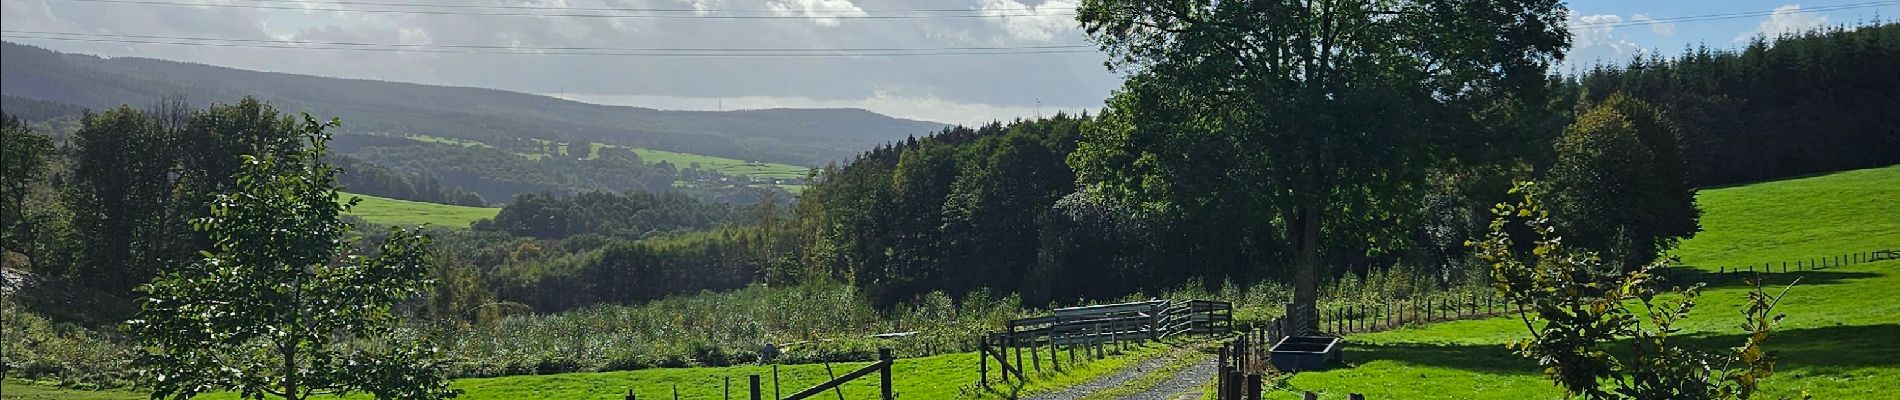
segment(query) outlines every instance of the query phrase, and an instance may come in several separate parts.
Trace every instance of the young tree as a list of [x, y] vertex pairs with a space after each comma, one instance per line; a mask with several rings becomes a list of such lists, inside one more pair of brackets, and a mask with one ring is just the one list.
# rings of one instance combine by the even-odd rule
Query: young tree
[[[1132, 72], [1071, 161], [1092, 191], [1165, 211], [1240, 201], [1248, 206], [1217, 208], [1248, 224], [1277, 227], [1291, 251], [1294, 268], [1294, 306], [1311, 311], [1317, 299], [1318, 265], [1327, 221], [1393, 214], [1434, 165], [1458, 159], [1457, 151], [1485, 149], [1494, 137], [1469, 133], [1498, 133], [1475, 116], [1538, 102], [1535, 91], [1544, 87], [1546, 69], [1568, 44], [1563, 8], [1557, 0], [1307, 1], [1084, 0], [1077, 17], [1092, 39], [1111, 55], [1110, 67]], [[1318, 322], [1307, 317], [1301, 322], [1311, 329]], [[1365, 237], [1338, 237], [1331, 240], [1361, 240]]]
[[[1515, 202], [1495, 205], [1488, 235], [1476, 245], [1479, 259], [1491, 265], [1492, 283], [1498, 292], [1516, 306], [1530, 337], [1511, 342], [1510, 348], [1544, 366], [1546, 375], [1571, 395], [1592, 399], [1746, 399], [1753, 395], [1759, 380], [1773, 373], [1773, 358], [1762, 346], [1785, 315], [1774, 314], [1774, 308], [1787, 291], [1771, 296], [1757, 284], [1744, 307], [1741, 328], [1747, 334], [1742, 344], [1726, 353], [1710, 353], [1677, 345], [1669, 340], [1682, 331], [1677, 324], [1688, 317], [1698, 298], [1700, 284], [1676, 291], [1660, 291], [1655, 288], [1663, 283], [1656, 271], [1667, 259], [1628, 270], [1603, 262], [1594, 252], [1578, 249], [1560, 238], [1551, 213], [1543, 208], [1536, 195], [1537, 186], [1521, 182], [1510, 192], [1521, 197]], [[1521, 247], [1512, 233], [1527, 231], [1535, 239], [1528, 250]], [[1632, 353], [1620, 358], [1608, 350], [1627, 347]], [[1610, 346], [1618, 340], [1628, 340], [1628, 346]]]
[[148, 296], [138, 317], [128, 323], [141, 345], [140, 364], [144, 366], [154, 397], [187, 398], [213, 390], [230, 390], [247, 399], [303, 399], [321, 395], [365, 392], [380, 398], [453, 398], [459, 393], [448, 388], [435, 350], [424, 342], [401, 339], [392, 308], [397, 302], [420, 297], [428, 291], [427, 236], [394, 228], [373, 256], [354, 254], [357, 239], [348, 237], [350, 226], [339, 217], [359, 200], [338, 204], [337, 170], [322, 160], [329, 137], [325, 130], [338, 122], [320, 123], [306, 115], [298, 130], [310, 143], [300, 151], [276, 155], [245, 156], [236, 174], [235, 186], [212, 201], [210, 216], [194, 221], [194, 228], [208, 235], [214, 244], [199, 262], [181, 267], [140, 288]]
[[1678, 130], [1660, 111], [1640, 100], [1618, 93], [1595, 105], [1589, 105], [1556, 142], [1558, 158], [1549, 175], [1558, 226], [1568, 233], [1573, 243], [1585, 248], [1602, 249], [1610, 262], [1626, 267], [1650, 262], [1680, 240], [1692, 236], [1697, 231], [1699, 214], [1682, 153]]

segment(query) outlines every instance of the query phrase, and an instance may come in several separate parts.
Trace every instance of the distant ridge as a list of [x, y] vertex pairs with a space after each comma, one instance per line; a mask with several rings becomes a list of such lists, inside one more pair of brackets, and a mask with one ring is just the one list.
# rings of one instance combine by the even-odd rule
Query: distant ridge
[[103, 109], [128, 104], [141, 107], [168, 95], [181, 94], [197, 105], [233, 102], [249, 94], [288, 112], [306, 111], [318, 116], [344, 119], [343, 132], [417, 134], [478, 139], [526, 137], [562, 141], [594, 141], [732, 158], [812, 166], [847, 158], [864, 149], [941, 129], [946, 124], [895, 118], [860, 109], [771, 109], [732, 111], [670, 111], [636, 107], [599, 105], [510, 91], [265, 72], [135, 57], [111, 58], [57, 52], [38, 47], [7, 42], [0, 49], [0, 77], [5, 95]]

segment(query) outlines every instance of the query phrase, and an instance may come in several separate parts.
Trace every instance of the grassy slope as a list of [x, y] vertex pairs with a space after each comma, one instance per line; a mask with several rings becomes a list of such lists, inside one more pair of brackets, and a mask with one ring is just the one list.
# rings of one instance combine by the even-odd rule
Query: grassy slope
[[[1678, 252], [1688, 264], [1706, 268], [1798, 259], [1900, 246], [1900, 216], [1892, 205], [1900, 203], [1900, 166], [1895, 166], [1702, 191], [1703, 233], [1683, 244]], [[1792, 397], [1807, 389], [1817, 398], [1891, 398], [1900, 393], [1900, 331], [1900, 305], [1891, 294], [1900, 289], [1900, 261], [1887, 261], [1809, 272], [1779, 307], [1789, 318], [1767, 346], [1780, 357], [1776, 375], [1762, 382], [1768, 398]], [[1524, 335], [1523, 323], [1511, 317], [1420, 326], [1402, 330], [1353, 336], [1345, 358], [1354, 368], [1299, 374], [1285, 381], [1272, 398], [1296, 398], [1296, 393], [1309, 390], [1334, 395], [1362, 393], [1371, 398], [1483, 398], [1516, 399], [1561, 398], [1561, 393], [1542, 377], [1539, 367], [1505, 350], [1504, 342]], [[1711, 350], [1737, 345], [1742, 340], [1733, 326], [1748, 290], [1729, 284], [1708, 289], [1687, 326], [1690, 342]], [[1781, 274], [1767, 283], [1786, 284], [1792, 276]]]
[[[673, 368], [630, 371], [464, 379], [454, 382], [454, 386], [465, 391], [459, 399], [623, 399], [629, 388], [644, 398], [670, 398], [676, 384], [682, 399], [724, 399], [725, 379], [731, 378], [733, 398], [745, 398], [749, 375], [761, 375], [763, 389], [769, 399], [772, 385], [770, 366], [738, 366], [718, 368]], [[895, 392], [904, 399], [1001, 399], [999, 392], [982, 390], [973, 385], [977, 380], [976, 356], [973, 352], [899, 360], [893, 372]], [[1022, 395], [1043, 392], [1075, 384], [1107, 374], [1140, 358], [1157, 356], [1171, 350], [1169, 346], [1151, 345], [1132, 349], [1129, 353], [1079, 365], [1064, 364], [1065, 373], [1045, 373], [1027, 386], [1016, 388], [1015, 393]], [[5, 383], [4, 398], [80, 400], [141, 400], [147, 397], [142, 393], [121, 390], [93, 391], [59, 389], [10, 379]], [[830, 378], [822, 364], [779, 366], [780, 393], [787, 395]], [[877, 375], [873, 374], [844, 385], [841, 392], [846, 399], [877, 399], [879, 395]], [[838, 363], [831, 366], [840, 375], [864, 366], [868, 363]], [[197, 397], [208, 400], [238, 399], [232, 392]], [[371, 397], [358, 395], [348, 399], [367, 399]], [[828, 393], [818, 398], [837, 398]]]
[[444, 227], [466, 228], [477, 219], [492, 218], [499, 212], [500, 208], [475, 207], [412, 201], [345, 193], [342, 199], [346, 200], [351, 196], [361, 197], [362, 201], [349, 213], [373, 223], [379, 224], [413, 226], [427, 223], [433, 226]]

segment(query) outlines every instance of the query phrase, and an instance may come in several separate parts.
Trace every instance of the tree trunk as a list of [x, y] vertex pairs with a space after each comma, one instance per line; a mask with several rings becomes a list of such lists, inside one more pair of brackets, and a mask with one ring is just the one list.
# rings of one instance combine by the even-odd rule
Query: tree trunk
[[1294, 242], [1294, 264], [1293, 301], [1286, 313], [1290, 320], [1295, 324], [1294, 328], [1296, 332], [1318, 331], [1317, 298], [1317, 279], [1319, 259], [1319, 243], [1321, 208], [1319, 203], [1300, 205], [1289, 229], [1289, 238]]

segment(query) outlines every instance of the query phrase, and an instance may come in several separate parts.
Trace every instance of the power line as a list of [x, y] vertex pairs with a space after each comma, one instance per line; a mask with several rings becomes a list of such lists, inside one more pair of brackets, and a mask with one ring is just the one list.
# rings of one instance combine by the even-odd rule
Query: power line
[[574, 51], [659, 52], [806, 52], [833, 53], [872, 52], [927, 52], [1074, 49], [1095, 49], [1093, 45], [974, 46], [952, 47], [872, 47], [850, 48], [696, 48], [642, 47], [542, 47], [452, 44], [420, 44], [307, 41], [263, 39], [240, 39], [199, 37], [120, 34], [15, 30], [0, 30], [0, 33], [92, 38], [144, 39], [159, 40], [251, 43], [298, 45], [368, 47], [472, 49], [481, 50], [505, 50], [519, 52]]
[[[357, 13], [474, 16], [603, 18], [664, 19], [727, 19], [750, 20], [806, 19], [962, 19], [975, 18], [1048, 17], [1075, 17], [1075, 12], [1066, 12], [1043, 14], [1026, 13], [1006, 14], [983, 13], [973, 14], [920, 15], [871, 15], [868, 11], [830, 10], [823, 11], [860, 12], [865, 14], [825, 15], [758, 15], [632, 14], [582, 13], [566, 12], [553, 13], [531, 12], [481, 12], [409, 9], [372, 9], [287, 6], [264, 4], [236, 4], [186, 3], [146, 0], [51, 0], [64, 2], [162, 6], [252, 9]], [[786, 12], [809, 13], [804, 10], [761, 10], [757, 12]], [[985, 10], [966, 10], [974, 13]]]
[[[674, 57], [685, 58], [706, 57], [735, 58], [795, 58], [943, 56], [978, 55], [1084, 54], [1095, 52], [1090, 50], [1055, 48], [1045, 49], [1032, 48], [999, 50], [955, 51], [829, 51], [825, 49], [759, 49], [755, 52], [686, 52], [653, 50], [645, 51], [581, 51], [559, 50], [537, 51], [507, 51], [500, 49], [472, 48], [335, 46], [321, 43], [286, 44], [281, 42], [263, 41], [256, 43], [238, 43], [203, 41], [189, 41], [183, 38], [170, 40], [80, 36], [70, 37], [35, 35], [11, 35], [7, 39], [23, 39], [80, 42], [165, 45], [208, 47], [314, 50], [332, 50], [400, 53], [465, 54], [585, 56], [654, 57]], [[814, 52], [803, 50], [819, 50]]]
[[[1659, 23], [1700, 22], [1766, 16], [1770, 16], [1780, 12], [1780, 10], [1768, 10], [1715, 14], [1647, 19], [1639, 21], [1626, 21], [1570, 24], [1571, 28], [1603, 28], [1645, 25]], [[1869, 8], [1896, 5], [1900, 5], [1900, 1], [1890, 0], [1814, 7], [1798, 9], [1794, 12], [1817, 12]]]

